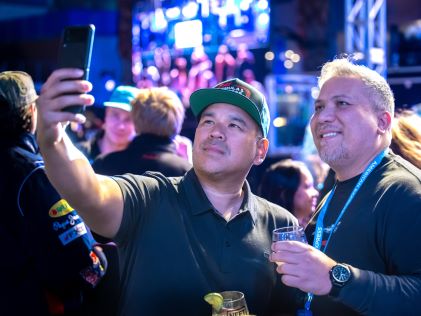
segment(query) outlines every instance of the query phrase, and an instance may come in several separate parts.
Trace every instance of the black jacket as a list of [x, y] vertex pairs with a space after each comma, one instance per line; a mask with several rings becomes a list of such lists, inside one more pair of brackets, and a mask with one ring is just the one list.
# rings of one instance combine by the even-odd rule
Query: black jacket
[[6, 315], [49, 315], [51, 308], [59, 308], [67, 312], [74, 311], [80, 307], [83, 290], [94, 287], [104, 273], [96, 252], [93, 252], [94, 239], [77, 212], [64, 200], [59, 195], [49, 182], [43, 170], [43, 163], [33, 134], [26, 133], [12, 145], [1, 144], [0, 155], [0, 188], [1, 204], [0, 237], [2, 248], [2, 260], [0, 260], [0, 313]]
[[186, 160], [176, 154], [175, 146], [171, 139], [166, 137], [162, 137], [150, 134], [142, 134], [135, 137], [126, 149], [121, 151], [111, 153], [107, 155], [98, 157], [93, 164], [94, 170], [98, 173], [106, 175], [117, 175], [126, 173], [141, 174], [147, 171], [153, 171], [160, 172], [168, 177], [175, 176], [181, 176], [191, 168], [191, 164]]

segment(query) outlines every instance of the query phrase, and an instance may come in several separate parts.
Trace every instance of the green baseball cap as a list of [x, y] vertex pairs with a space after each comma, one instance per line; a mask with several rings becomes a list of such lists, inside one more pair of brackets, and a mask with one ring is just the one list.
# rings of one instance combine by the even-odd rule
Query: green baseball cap
[[193, 114], [197, 117], [199, 117], [203, 110], [209, 106], [216, 103], [225, 103], [240, 107], [242, 109], [250, 115], [253, 120], [257, 123], [261, 130], [264, 137], [267, 137], [270, 123], [270, 115], [268, 106], [264, 95], [254, 87], [237, 78], [235, 78], [220, 83], [212, 88], [200, 89], [192, 93], [190, 97], [190, 104]]
[[38, 97], [34, 85], [33, 81], [30, 75], [25, 72], [21, 71], [5, 71], [0, 73], [0, 96], [7, 102], [9, 109], [18, 108], [23, 107], [36, 101]]
[[109, 100], [110, 101], [104, 102], [104, 106], [118, 108], [124, 110], [128, 112], [131, 112], [132, 108], [131, 101], [135, 99], [139, 93], [140, 89], [130, 86], [118, 86], [113, 92]]

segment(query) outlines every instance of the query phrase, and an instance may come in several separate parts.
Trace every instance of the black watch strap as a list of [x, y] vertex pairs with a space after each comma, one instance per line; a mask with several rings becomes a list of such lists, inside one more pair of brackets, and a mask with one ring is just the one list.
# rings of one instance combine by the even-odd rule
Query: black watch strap
[[337, 286], [333, 284], [332, 283], [332, 287], [331, 290], [328, 295], [328, 296], [333, 297], [335, 298], [339, 296], [340, 290], [343, 288], [338, 286]]
[[332, 268], [329, 272], [330, 278], [332, 285], [331, 291], [330, 291], [328, 295], [332, 297], [336, 297], [339, 295], [340, 291], [352, 278], [352, 273], [351, 269], [347, 265], [339, 263], [332, 267]]

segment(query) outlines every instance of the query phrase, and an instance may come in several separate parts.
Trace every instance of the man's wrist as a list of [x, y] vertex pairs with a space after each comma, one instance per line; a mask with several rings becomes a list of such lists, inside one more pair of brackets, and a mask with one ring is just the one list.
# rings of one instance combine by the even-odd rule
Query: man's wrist
[[332, 297], [338, 297], [339, 294], [342, 288], [348, 284], [351, 280], [353, 275], [351, 270], [349, 266], [345, 264], [339, 263], [335, 265], [334, 265], [329, 272], [330, 279], [332, 287], [328, 295]]

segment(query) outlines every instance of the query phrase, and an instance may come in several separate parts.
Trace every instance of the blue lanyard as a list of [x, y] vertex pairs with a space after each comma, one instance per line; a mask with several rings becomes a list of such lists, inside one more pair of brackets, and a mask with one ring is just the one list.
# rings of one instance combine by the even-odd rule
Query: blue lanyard
[[[360, 177], [358, 181], [345, 204], [337, 218], [330, 232], [325, 245], [322, 252], [325, 253], [329, 242], [332, 236], [336, 229], [339, 222], [343, 216], [348, 207], [363, 184], [372, 171], [378, 166], [388, 151], [388, 149], [385, 149], [377, 155], [374, 159], [365, 170]], [[323, 221], [329, 204], [334, 194], [336, 187], [336, 182], [328, 197], [321, 209], [316, 223], [315, 234], [313, 242], [313, 247], [320, 250], [321, 248], [323, 233], [324, 226]], [[312, 293], [307, 293], [307, 300], [305, 304], [305, 310], [309, 311], [313, 295]]]

